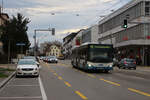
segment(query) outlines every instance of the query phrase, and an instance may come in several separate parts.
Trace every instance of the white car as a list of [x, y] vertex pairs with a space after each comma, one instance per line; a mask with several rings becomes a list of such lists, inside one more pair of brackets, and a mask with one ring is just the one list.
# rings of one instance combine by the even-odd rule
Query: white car
[[38, 77], [39, 75], [39, 68], [35, 60], [31, 59], [20, 59], [17, 66], [16, 73], [16, 77], [19, 76], [34, 76]]

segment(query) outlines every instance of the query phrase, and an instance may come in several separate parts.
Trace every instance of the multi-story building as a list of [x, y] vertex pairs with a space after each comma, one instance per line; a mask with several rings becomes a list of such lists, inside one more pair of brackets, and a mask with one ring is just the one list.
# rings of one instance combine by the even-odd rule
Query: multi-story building
[[63, 40], [63, 53], [66, 57], [67, 58], [72, 57], [70, 56], [72, 52], [72, 48], [75, 46], [79, 45], [86, 42], [98, 42], [98, 35], [99, 37], [98, 32], [98, 25], [95, 25], [87, 29], [82, 29], [79, 31], [75, 33], [72, 33], [66, 36]]
[[[142, 62], [143, 65], [150, 65], [150, 23], [150, 0], [132, 0], [132, 1], [122, 7], [109, 15], [100, 21], [99, 22], [99, 43], [102, 43], [113, 44], [116, 51], [117, 57], [122, 58], [123, 58], [127, 57], [134, 58], [138, 61], [138, 63]], [[127, 20], [128, 24], [128, 27], [126, 28], [122, 28], [122, 27], [124, 20]]]
[[73, 38], [71, 42], [72, 48], [75, 46], [82, 44], [82, 35], [85, 30], [83, 29], [82, 29], [76, 33], [78, 34]]
[[69, 58], [71, 54], [72, 42], [70, 42], [74, 39], [73, 38], [78, 34], [74, 32], [70, 34], [63, 38], [63, 56], [64, 54], [65, 58]]
[[82, 43], [91, 42], [98, 42], [98, 36], [99, 38], [98, 31], [98, 25], [95, 25], [83, 31], [82, 36]]
[[47, 56], [54, 56], [59, 57], [61, 54], [61, 46], [55, 45], [56, 44], [52, 45], [49, 47], [49, 52], [46, 53]]

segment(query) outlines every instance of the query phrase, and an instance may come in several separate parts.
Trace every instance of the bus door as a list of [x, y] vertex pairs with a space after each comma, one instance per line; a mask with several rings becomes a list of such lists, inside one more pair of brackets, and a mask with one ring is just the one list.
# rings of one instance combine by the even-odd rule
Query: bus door
[[85, 67], [87, 62], [87, 50], [86, 49], [82, 49], [80, 52], [80, 66]]

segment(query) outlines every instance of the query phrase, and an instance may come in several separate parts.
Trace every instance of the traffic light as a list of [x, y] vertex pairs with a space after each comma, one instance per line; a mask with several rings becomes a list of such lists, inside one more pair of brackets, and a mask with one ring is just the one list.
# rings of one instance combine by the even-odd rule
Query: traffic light
[[55, 28], [52, 28], [52, 35], [55, 35]]
[[127, 19], [124, 19], [123, 28], [127, 28], [128, 27], [128, 23]]

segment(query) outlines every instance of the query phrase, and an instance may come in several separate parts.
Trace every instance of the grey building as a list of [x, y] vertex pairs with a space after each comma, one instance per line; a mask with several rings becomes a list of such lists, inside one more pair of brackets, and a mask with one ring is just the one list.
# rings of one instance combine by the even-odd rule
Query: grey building
[[83, 31], [82, 36], [82, 43], [91, 42], [98, 42], [98, 35], [99, 37], [98, 32], [98, 25], [93, 25], [95, 26], [92, 26], [89, 28]]
[[[119, 59], [127, 57], [136, 59], [139, 64], [147, 65], [150, 65], [150, 0], [132, 0], [132, 1], [122, 7], [109, 15], [100, 21], [99, 22], [99, 40], [98, 38], [99, 43], [106, 44], [113, 44], [115, 49], [116, 49], [116, 54], [118, 58]], [[128, 27], [126, 28], [122, 28], [122, 27], [124, 20], [127, 20], [128, 23]]]

